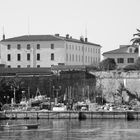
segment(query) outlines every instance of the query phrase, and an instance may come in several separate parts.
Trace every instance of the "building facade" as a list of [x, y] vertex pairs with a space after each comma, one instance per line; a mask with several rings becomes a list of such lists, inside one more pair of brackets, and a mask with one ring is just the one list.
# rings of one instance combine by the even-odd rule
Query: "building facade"
[[28, 35], [11, 38], [7, 39], [3, 38], [0, 43], [0, 50], [1, 64], [5, 64], [8, 67], [18, 68], [23, 67], [23, 68], [28, 67], [50, 67], [53, 65], [97, 65], [100, 61], [100, 52], [101, 47], [100, 45], [88, 42], [87, 38], [74, 39], [68, 35], [65, 37], [60, 36], [59, 34], [54, 34], [56, 35]]
[[109, 58], [113, 58], [115, 61], [118, 67], [118, 68], [125, 67], [127, 65], [129, 65], [134, 64], [137, 59], [139, 55], [139, 47], [134, 45], [120, 45], [120, 48], [115, 50], [110, 51], [103, 53], [104, 59]]

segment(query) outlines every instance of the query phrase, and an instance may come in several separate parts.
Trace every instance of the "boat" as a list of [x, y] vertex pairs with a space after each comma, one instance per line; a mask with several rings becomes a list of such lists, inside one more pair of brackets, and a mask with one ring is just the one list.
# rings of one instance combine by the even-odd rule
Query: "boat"
[[38, 88], [37, 87], [36, 96], [35, 97], [30, 99], [29, 101], [32, 107], [37, 106], [39, 106], [41, 103], [49, 101], [49, 98], [46, 97], [46, 95], [41, 95], [41, 94]]
[[9, 125], [8, 123], [5, 125], [0, 125], [1, 128], [6, 129], [13, 129], [18, 128], [31, 129], [37, 129], [40, 124], [39, 123], [35, 124], [21, 124]]
[[67, 111], [67, 109], [65, 105], [63, 104], [58, 103], [57, 105], [53, 106], [52, 111]]

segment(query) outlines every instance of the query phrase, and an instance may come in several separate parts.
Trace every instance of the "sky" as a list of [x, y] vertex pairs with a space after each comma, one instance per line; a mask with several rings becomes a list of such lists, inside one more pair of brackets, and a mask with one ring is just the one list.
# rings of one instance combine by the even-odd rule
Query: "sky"
[[119, 48], [119, 45], [127, 45], [131, 44], [130, 40], [133, 38], [133, 34], [137, 32], [136, 29], [140, 29], [140, 0], [0, 0], [0, 41], [2, 38], [3, 31], [4, 31], [6, 38], [14, 37], [28, 34], [32, 35], [36, 34], [40, 35], [41, 34], [50, 34], [54, 35], [54, 34], [58, 33], [63, 36], [68, 34], [74, 38], [78, 39], [82, 36], [87, 37], [89, 42], [90, 42], [102, 45], [101, 53]]

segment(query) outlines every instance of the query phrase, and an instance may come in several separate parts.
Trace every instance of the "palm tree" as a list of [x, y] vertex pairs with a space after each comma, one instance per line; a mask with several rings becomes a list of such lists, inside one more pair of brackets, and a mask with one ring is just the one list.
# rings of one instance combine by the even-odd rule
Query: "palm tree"
[[[132, 43], [136, 45], [140, 45], [140, 30], [138, 29], [136, 29], [138, 33], [134, 34], [133, 35], [134, 38], [130, 40], [133, 42]], [[137, 37], [135, 37], [135, 36], [136, 36]]]

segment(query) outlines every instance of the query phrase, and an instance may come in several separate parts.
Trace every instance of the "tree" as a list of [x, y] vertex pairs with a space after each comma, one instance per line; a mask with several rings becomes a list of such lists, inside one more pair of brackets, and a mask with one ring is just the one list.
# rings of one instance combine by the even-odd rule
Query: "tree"
[[125, 71], [134, 71], [138, 70], [138, 68], [136, 64], [130, 64], [132, 65], [127, 65], [122, 69]]
[[[130, 40], [133, 42], [132, 43], [136, 45], [140, 45], [140, 30], [138, 29], [136, 29], [138, 33], [134, 34], [133, 35], [134, 38]], [[137, 37], [135, 37], [135, 36], [136, 36]]]
[[108, 70], [112, 70], [116, 69], [116, 65], [117, 67], [115, 60], [112, 58], [109, 58], [105, 59], [99, 63], [99, 69], [104, 71]]
[[140, 57], [138, 57], [138, 58], [134, 64], [128, 65], [123, 68], [123, 70], [128, 71], [136, 70], [140, 70]]
[[23, 83], [21, 79], [19, 78], [3, 78], [1, 79], [0, 80], [0, 94], [1, 92], [0, 97], [0, 102], [2, 102], [2, 104], [9, 103], [11, 103], [11, 99], [14, 98], [14, 88], [16, 93], [15, 99], [16, 103], [19, 103], [20, 102], [22, 97]]
[[136, 67], [140, 69], [140, 57], [138, 57], [135, 63], [135, 65], [138, 66]]

